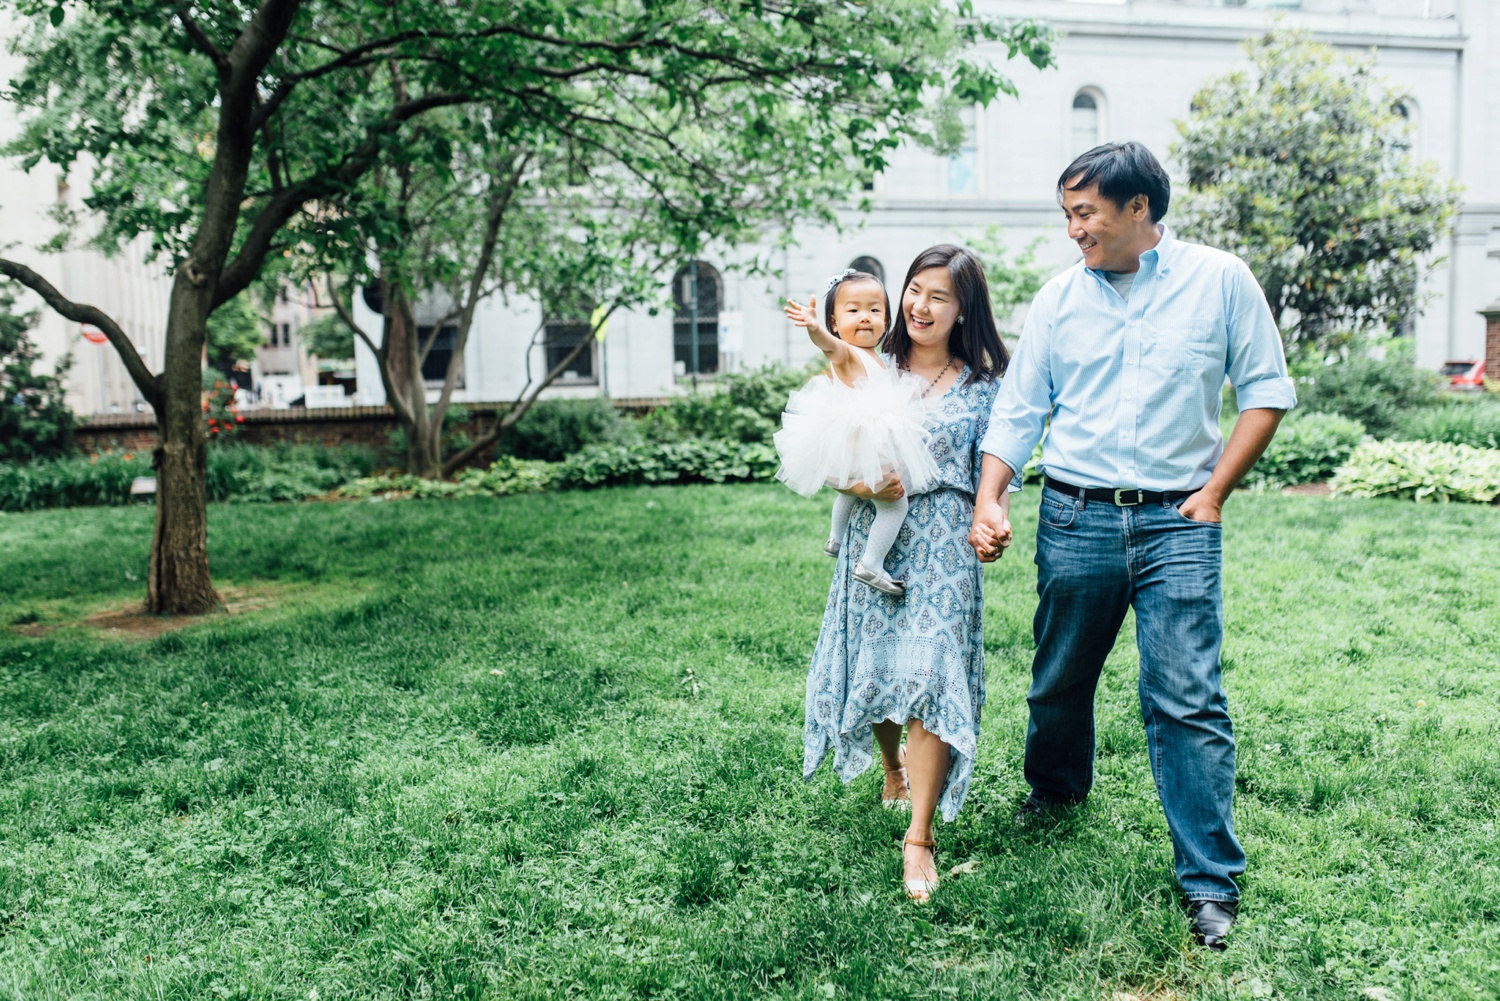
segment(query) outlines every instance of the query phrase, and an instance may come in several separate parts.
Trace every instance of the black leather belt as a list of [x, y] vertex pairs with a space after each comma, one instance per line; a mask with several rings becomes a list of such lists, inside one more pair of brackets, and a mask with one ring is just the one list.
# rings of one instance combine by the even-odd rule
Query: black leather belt
[[1067, 496], [1080, 497], [1087, 501], [1107, 502], [1120, 507], [1138, 506], [1144, 504], [1174, 503], [1191, 495], [1192, 491], [1157, 492], [1131, 488], [1116, 489], [1110, 488], [1081, 488], [1046, 476], [1045, 486]]

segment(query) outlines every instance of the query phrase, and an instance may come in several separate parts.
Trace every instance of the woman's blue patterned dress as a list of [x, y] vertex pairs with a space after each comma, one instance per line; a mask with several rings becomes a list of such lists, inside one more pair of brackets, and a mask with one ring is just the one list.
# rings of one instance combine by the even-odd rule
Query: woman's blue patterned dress
[[873, 724], [887, 719], [902, 723], [916, 718], [952, 748], [952, 759], [939, 808], [948, 822], [956, 817], [969, 787], [985, 693], [982, 636], [982, 568], [968, 541], [981, 462], [979, 448], [1000, 381], [982, 379], [966, 386], [967, 366], [937, 407], [930, 446], [940, 470], [937, 485], [928, 492], [911, 496], [908, 514], [884, 568], [907, 585], [905, 597], [896, 600], [853, 579], [852, 569], [865, 544], [874, 514], [873, 504], [863, 502], [850, 520], [837, 563], [807, 682], [804, 776], [810, 778], [831, 748], [836, 772], [846, 783], [864, 772], [874, 760]]

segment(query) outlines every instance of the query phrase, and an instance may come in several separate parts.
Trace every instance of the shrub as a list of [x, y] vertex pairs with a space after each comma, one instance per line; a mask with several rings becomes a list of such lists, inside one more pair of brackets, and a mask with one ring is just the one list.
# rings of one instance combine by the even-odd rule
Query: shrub
[[[337, 485], [368, 474], [376, 465], [371, 451], [351, 446], [330, 447], [318, 445], [283, 444], [261, 447], [238, 444], [209, 448], [206, 475], [206, 495], [213, 501], [258, 501], [299, 500], [325, 493]], [[120, 505], [131, 502], [130, 486], [136, 477], [154, 476], [150, 453], [103, 453], [93, 456], [34, 462], [22, 465], [0, 463], [0, 510], [19, 511], [68, 506]]]
[[628, 443], [638, 437], [629, 423], [608, 400], [597, 398], [537, 401], [507, 434], [502, 441], [502, 451], [521, 459], [555, 462], [592, 444]]
[[37, 314], [14, 312], [15, 294], [13, 286], [0, 286], [0, 462], [21, 462], [66, 455], [72, 450], [73, 415], [65, 401], [64, 377], [71, 364], [70, 355], [61, 359], [50, 374], [35, 370], [41, 361], [41, 352], [26, 334]]
[[1492, 502], [1500, 495], [1500, 450], [1432, 442], [1366, 441], [1356, 448], [1345, 466], [1339, 469], [1333, 483], [1335, 493], [1358, 497], [1392, 497], [1417, 500]]
[[734, 480], [764, 480], [772, 477], [779, 463], [774, 449], [769, 444], [719, 441], [708, 439], [689, 439], [684, 441], [645, 443], [633, 446], [591, 446], [572, 456], [559, 465], [557, 481], [561, 487], [589, 487], [610, 484], [706, 481], [719, 483]]
[[1408, 362], [1397, 356], [1379, 360], [1367, 357], [1357, 357], [1321, 368], [1310, 376], [1298, 380], [1299, 410], [1337, 414], [1360, 422], [1372, 436], [1383, 439], [1392, 435], [1405, 415], [1438, 403], [1437, 376]]
[[154, 476], [149, 454], [106, 453], [93, 457], [75, 457], [18, 464], [0, 463], [0, 510], [23, 511], [66, 506], [118, 505], [129, 502], [131, 483], [137, 476]]
[[768, 443], [780, 426], [780, 416], [791, 392], [805, 384], [822, 366], [818, 364], [799, 369], [773, 364], [751, 371], [718, 375], [713, 392], [697, 392], [681, 397], [647, 415], [639, 424], [647, 441], [660, 442], [706, 439], [746, 443]]
[[466, 470], [453, 482], [426, 480], [410, 475], [361, 478], [338, 489], [339, 496], [354, 498], [431, 498], [490, 496], [624, 484], [707, 481], [764, 480], [772, 477], [779, 463], [773, 448], [766, 444], [690, 439], [684, 441], [639, 443], [632, 445], [591, 445], [556, 463], [503, 456], [486, 470]]
[[232, 441], [243, 426], [243, 416], [238, 413], [234, 387], [224, 378], [222, 373], [213, 369], [205, 369], [202, 373], [203, 396], [201, 405], [205, 416], [207, 439], [211, 443]]
[[543, 461], [524, 460], [509, 456], [501, 456], [485, 470], [465, 469], [457, 476], [457, 482], [462, 486], [498, 496], [541, 492], [551, 488], [556, 480], [557, 464]]
[[1281, 426], [1263, 455], [1244, 480], [1245, 485], [1265, 489], [1278, 489], [1284, 486], [1325, 481], [1347, 461], [1365, 433], [1365, 428], [1357, 421], [1334, 414], [1298, 412], [1293, 412]]
[[337, 492], [339, 496], [354, 499], [377, 497], [392, 499], [408, 497], [417, 498], [431, 498], [497, 496], [539, 492], [549, 489], [555, 481], [557, 464], [542, 461], [517, 459], [511, 456], [501, 456], [487, 470], [469, 469], [461, 471], [455, 481], [428, 480], [408, 474], [393, 476], [361, 478], [343, 486]]
[[335, 487], [367, 475], [376, 467], [376, 457], [372, 451], [354, 446], [279, 443], [265, 446], [237, 444], [209, 449], [206, 479], [207, 496], [210, 501], [293, 501], [327, 493]]
[[1462, 444], [1477, 448], [1500, 449], [1500, 402], [1476, 401], [1463, 403], [1455, 403], [1407, 414], [1400, 422], [1396, 437], [1406, 440]]

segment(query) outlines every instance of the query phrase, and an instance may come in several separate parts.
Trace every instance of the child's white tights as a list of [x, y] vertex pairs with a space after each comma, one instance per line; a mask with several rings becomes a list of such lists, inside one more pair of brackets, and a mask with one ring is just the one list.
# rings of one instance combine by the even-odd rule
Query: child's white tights
[[[872, 500], [876, 512], [860, 562], [867, 568], [878, 573], [882, 572], [885, 558], [894, 544], [907, 514], [909, 505], [905, 494], [893, 501]], [[849, 494], [837, 493], [833, 509], [830, 543], [842, 544], [848, 523], [859, 499]]]

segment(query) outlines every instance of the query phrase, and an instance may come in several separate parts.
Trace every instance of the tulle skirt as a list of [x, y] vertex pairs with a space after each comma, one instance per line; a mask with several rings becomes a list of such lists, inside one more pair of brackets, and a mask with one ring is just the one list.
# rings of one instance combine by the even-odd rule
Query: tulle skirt
[[915, 377], [891, 368], [873, 371], [851, 388], [830, 374], [814, 377], [806, 386], [792, 393], [782, 417], [782, 428], [773, 438], [781, 463], [776, 478], [798, 493], [809, 497], [825, 485], [841, 489], [860, 482], [873, 486], [893, 473], [899, 476], [908, 494], [929, 490], [939, 471], [928, 447], [930, 410], [923, 398], [924, 383]]

